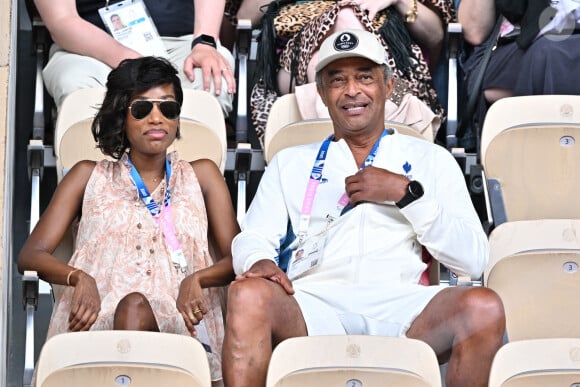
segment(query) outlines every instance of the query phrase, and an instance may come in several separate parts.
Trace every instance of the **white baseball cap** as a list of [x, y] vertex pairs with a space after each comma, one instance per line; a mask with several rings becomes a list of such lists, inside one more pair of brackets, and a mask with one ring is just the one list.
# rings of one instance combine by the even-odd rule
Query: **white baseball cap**
[[338, 59], [350, 57], [361, 57], [366, 58], [380, 65], [386, 64], [386, 52], [379, 39], [373, 34], [364, 30], [345, 29], [335, 33], [326, 38], [321, 45], [319, 52], [318, 62], [314, 70], [318, 72], [332, 62]]

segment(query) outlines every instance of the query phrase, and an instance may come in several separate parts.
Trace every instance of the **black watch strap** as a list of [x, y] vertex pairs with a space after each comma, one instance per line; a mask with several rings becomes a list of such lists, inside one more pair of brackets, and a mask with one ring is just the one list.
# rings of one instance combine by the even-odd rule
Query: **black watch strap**
[[217, 48], [217, 45], [215, 40], [213, 36], [202, 34], [197, 37], [192, 41], [191, 48], [193, 49], [194, 46], [198, 44], [202, 44], [212, 46], [213, 48]]
[[407, 187], [407, 191], [404, 197], [400, 201], [396, 203], [396, 206], [401, 209], [416, 200], [423, 196], [424, 192], [422, 185], [418, 181], [410, 181]]

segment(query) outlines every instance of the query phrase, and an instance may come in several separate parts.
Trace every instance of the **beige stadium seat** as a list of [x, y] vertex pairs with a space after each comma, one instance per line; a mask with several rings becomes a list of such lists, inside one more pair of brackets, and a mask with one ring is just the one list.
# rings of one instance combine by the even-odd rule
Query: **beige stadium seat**
[[[227, 149], [225, 124], [222, 111], [217, 101], [210, 94], [203, 91], [184, 89], [184, 101], [180, 117], [181, 139], [176, 141], [170, 150], [177, 150], [181, 158], [188, 160], [207, 158], [215, 162], [224, 173]], [[105, 94], [105, 88], [93, 88], [75, 91], [65, 98], [59, 112], [55, 130], [55, 148], [57, 176], [59, 182], [67, 171], [77, 162], [85, 159], [99, 160], [106, 158], [97, 147], [89, 128]], [[64, 262], [68, 262], [74, 250], [73, 226], [67, 232], [54, 253], [56, 257]], [[36, 272], [26, 272], [27, 280], [24, 285], [24, 291], [30, 294], [28, 302], [35, 303], [38, 299], [38, 278]], [[189, 337], [179, 336], [164, 340], [161, 336], [156, 340], [173, 342], [177, 339], [185, 341], [180, 349], [175, 347], [182, 358], [189, 350], [183, 348], [188, 345]], [[129, 337], [137, 345], [142, 345], [151, 336], [146, 332], [135, 332]], [[27, 313], [27, 339], [33, 340], [33, 335], [34, 313], [31, 307], [31, 313]], [[93, 350], [95, 346], [87, 346], [80, 341], [76, 342], [86, 356], [102, 356]], [[158, 386], [166, 384], [153, 374], [168, 375], [170, 371], [156, 371], [151, 374], [158, 383], [130, 385]], [[175, 385], [205, 386], [207, 384], [189, 384], [192, 377], [178, 376], [178, 380], [184, 380]], [[55, 300], [61, 296], [64, 286], [56, 285], [51, 288]], [[60, 376], [55, 376], [49, 384], [37, 384], [41, 386], [64, 386], [68, 384], [60, 384]], [[58, 351], [57, 357], [66, 352], [53, 344], [48, 344], [46, 351]], [[32, 356], [34, 342], [26, 348], [27, 356]], [[69, 385], [74, 386], [91, 386], [91, 384], [78, 382]], [[93, 371], [88, 371], [81, 377], [90, 379]], [[105, 335], [99, 332], [91, 332], [86, 335]], [[94, 339], [87, 336], [87, 341], [98, 341], [98, 336]], [[26, 371], [27, 375], [31, 374], [32, 363]], [[58, 340], [76, 340], [72, 336]], [[93, 384], [117, 386], [113, 380], [110, 384]], [[203, 351], [203, 361], [207, 362], [207, 357]], [[144, 333], [143, 340], [137, 336]], [[69, 374], [63, 371], [56, 371], [60, 373]], [[138, 354], [135, 350], [131, 354]], [[144, 348], [143, 353], [147, 353]]]
[[539, 338], [570, 337], [580, 338], [580, 278], [580, 219], [545, 219], [541, 220], [507, 222], [495, 228], [490, 237], [490, 260], [484, 274], [484, 285], [496, 291], [502, 299], [506, 313], [506, 327], [509, 341]]
[[[271, 109], [266, 126], [264, 138], [264, 159], [267, 165], [277, 152], [288, 147], [322, 141], [333, 132], [332, 122], [328, 119], [320, 119], [302, 120], [302, 116], [299, 110], [295, 94], [287, 94], [278, 98], [274, 103]], [[424, 137], [414, 129], [404, 124], [390, 121], [386, 121], [385, 126], [397, 129], [400, 133], [432, 141], [429, 137], [430, 135], [432, 139], [432, 130], [425, 131], [427, 137]], [[440, 267], [439, 262], [433, 259], [429, 269], [429, 283], [433, 285], [440, 283]]]
[[[171, 150], [176, 150], [182, 159], [189, 160], [208, 158], [213, 160], [223, 173], [225, 168], [227, 149], [225, 124], [219, 103], [206, 91], [183, 89], [184, 99], [180, 119], [181, 139], [175, 141]], [[55, 130], [55, 152], [57, 160], [57, 171], [58, 181], [77, 162], [84, 159], [100, 160], [105, 157], [97, 147], [90, 129], [92, 121], [103, 99], [106, 89], [102, 88], [79, 89], [66, 97], [59, 112]]]
[[109, 387], [128, 386], [151, 387], [167, 386], [178, 387], [211, 387], [209, 363], [203, 346], [195, 339], [191, 337], [166, 333], [134, 331], [92, 331], [60, 334], [49, 339], [42, 348], [37, 365], [37, 387]]
[[441, 386], [441, 375], [437, 359], [433, 350], [424, 342], [408, 338], [359, 335], [339, 335], [337, 336], [313, 336], [288, 339], [279, 344], [273, 352], [267, 375], [266, 387], [317, 387], [324, 386], [369, 387], [399, 386], [414, 387]]
[[568, 387], [580, 387], [580, 339], [561, 338], [559, 339], [547, 339], [527, 340], [509, 343], [500, 348], [493, 361], [491, 369], [489, 387], [553, 387], [557, 386]]
[[[333, 132], [332, 122], [328, 119], [320, 119], [302, 120], [302, 116], [299, 110], [295, 94], [287, 94], [278, 98], [274, 103], [271, 109], [266, 126], [264, 138], [264, 159], [267, 164], [278, 151], [288, 147], [321, 141]], [[432, 130], [425, 131], [427, 137], [424, 137], [414, 129], [404, 124], [390, 121], [386, 121], [385, 126], [397, 129], [401, 133], [430, 141]], [[440, 266], [438, 262], [433, 259], [429, 269], [429, 281], [431, 285], [439, 284], [440, 280]]]
[[[266, 163], [270, 161], [274, 154], [286, 147], [320, 141], [330, 134], [333, 129], [331, 119], [315, 119], [303, 120], [302, 116], [299, 110], [295, 94], [287, 94], [278, 98], [273, 105], [270, 112], [266, 126], [264, 140], [264, 155]], [[390, 121], [386, 121], [385, 126], [395, 128], [401, 133], [432, 141], [432, 130], [426, 130], [427, 137], [424, 137], [414, 129], [404, 124]]]
[[[175, 141], [170, 150], [176, 150], [181, 158], [189, 161], [203, 158], [207, 158], [215, 162], [223, 173], [225, 168], [227, 149], [225, 124], [221, 108], [215, 98], [205, 91], [183, 89], [184, 99], [180, 119], [181, 139]], [[106, 157], [97, 147], [91, 132], [91, 125], [106, 92], [106, 88], [88, 88], [75, 91], [65, 98], [59, 112], [55, 130], [55, 151], [57, 162], [57, 176], [59, 182], [69, 169], [80, 160], [100, 160]], [[53, 255], [67, 263], [73, 253], [73, 241], [72, 232], [70, 229]], [[62, 287], [57, 285], [53, 287], [55, 299], [59, 297]]]
[[576, 205], [580, 188], [580, 152], [576, 143], [580, 138], [580, 96], [562, 95], [540, 95], [532, 96], [505, 98], [498, 101], [491, 106], [486, 116], [482, 131], [481, 148], [481, 159], [488, 185], [489, 198], [495, 225], [508, 221], [550, 218], [554, 219], [571, 218], [580, 218], [580, 206]]

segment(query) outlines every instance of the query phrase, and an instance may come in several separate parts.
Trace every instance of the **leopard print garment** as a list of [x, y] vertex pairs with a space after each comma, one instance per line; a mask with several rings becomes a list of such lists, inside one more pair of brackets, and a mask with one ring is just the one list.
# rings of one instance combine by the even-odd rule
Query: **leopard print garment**
[[[279, 38], [285, 38], [289, 39], [280, 56], [280, 67], [290, 72], [293, 59], [297, 65], [295, 72], [295, 82], [298, 86], [307, 82], [306, 70], [312, 53], [317, 50], [331, 28], [334, 24], [340, 8], [334, 1], [310, 1], [305, 3], [286, 5], [275, 20], [276, 33]], [[394, 70], [395, 80], [395, 87], [390, 99], [397, 105], [405, 93], [412, 93], [424, 101], [439, 116], [444, 119], [443, 109], [437, 98], [428, 66], [418, 45], [413, 43], [411, 47], [413, 57], [409, 59], [413, 62], [413, 69], [406, 78], [398, 67], [386, 44], [380, 35], [379, 29], [386, 19], [385, 15], [378, 16], [371, 22], [368, 17], [358, 6], [353, 6], [353, 11], [366, 29], [374, 33], [382, 42], [387, 54], [388, 64]], [[250, 101], [252, 121], [262, 145], [265, 128], [269, 112], [277, 96], [276, 92], [267, 89], [259, 81], [252, 90]], [[455, 15], [450, 1], [442, 0], [434, 0], [428, 6], [436, 11], [446, 23], [453, 19]], [[295, 59], [294, 50], [295, 46], [298, 54]], [[423, 3], [430, 0], [422, 0]]]

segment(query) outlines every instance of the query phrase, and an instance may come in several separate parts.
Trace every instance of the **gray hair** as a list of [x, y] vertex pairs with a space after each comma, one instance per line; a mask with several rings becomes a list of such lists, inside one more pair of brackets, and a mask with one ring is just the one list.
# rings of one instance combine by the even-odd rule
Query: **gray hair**
[[[385, 82], [389, 80], [393, 75], [393, 73], [390, 67], [386, 64], [381, 64], [383, 65], [379, 65], [382, 67], [384, 76]], [[315, 79], [316, 85], [318, 88], [322, 88], [322, 69], [315, 74]]]

